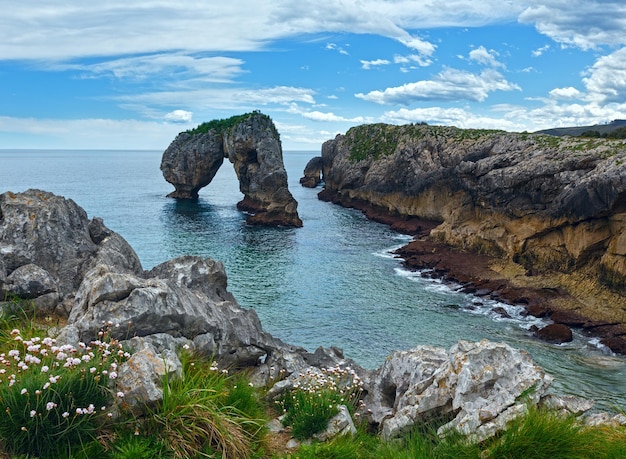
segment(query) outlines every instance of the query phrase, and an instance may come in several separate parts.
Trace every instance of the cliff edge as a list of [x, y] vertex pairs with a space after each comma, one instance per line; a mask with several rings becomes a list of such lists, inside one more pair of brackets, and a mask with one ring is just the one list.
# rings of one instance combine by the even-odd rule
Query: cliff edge
[[322, 168], [325, 187], [319, 198], [352, 207], [368, 208], [400, 220], [423, 219], [434, 223], [426, 239], [467, 252], [490, 255], [495, 276], [507, 276], [521, 287], [531, 286], [550, 292], [563, 291], [571, 301], [553, 301], [547, 312], [566, 309], [575, 316], [575, 326], [589, 322], [605, 336], [621, 341], [612, 348], [625, 349], [626, 325], [626, 141], [620, 140], [579, 138], [419, 125], [396, 126], [381, 124], [356, 126], [346, 133], [324, 143], [322, 147]]

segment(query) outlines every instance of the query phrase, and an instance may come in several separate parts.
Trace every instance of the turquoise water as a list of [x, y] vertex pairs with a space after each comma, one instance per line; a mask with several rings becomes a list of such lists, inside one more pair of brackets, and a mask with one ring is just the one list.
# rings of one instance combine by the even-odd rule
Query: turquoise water
[[578, 336], [574, 343], [558, 346], [541, 343], [531, 337], [527, 329], [538, 319], [524, 319], [515, 308], [507, 307], [513, 319], [503, 319], [490, 311], [500, 305], [456, 292], [453, 288], [406, 271], [388, 251], [405, 243], [409, 238], [389, 230], [387, 226], [369, 221], [358, 211], [343, 208], [317, 200], [317, 190], [300, 187], [298, 181], [308, 160], [319, 152], [286, 152], [284, 156], [291, 191], [299, 204], [298, 210], [304, 226], [298, 229], [246, 227], [244, 215], [236, 209], [236, 203], [242, 198], [234, 171], [229, 163], [225, 163], [212, 183], [201, 191], [198, 202], [177, 202], [164, 196], [174, 188], [164, 180], [159, 169], [162, 151], [72, 151], [0, 150], [0, 192], [39, 188], [73, 199], [92, 216], [102, 217], [106, 225], [126, 238], [136, 251], [145, 269], [182, 254], [200, 255], [223, 261], [227, 271], [230, 290], [242, 306], [256, 309], [265, 329], [287, 342], [314, 350], [318, 345], [343, 347], [346, 355], [366, 367], [379, 367], [390, 352], [423, 344], [449, 347], [460, 339], [504, 341], [529, 351], [538, 363], [556, 378], [555, 387], [560, 390], [593, 398], [603, 407], [626, 406], [626, 359], [612, 355], [587, 338]]

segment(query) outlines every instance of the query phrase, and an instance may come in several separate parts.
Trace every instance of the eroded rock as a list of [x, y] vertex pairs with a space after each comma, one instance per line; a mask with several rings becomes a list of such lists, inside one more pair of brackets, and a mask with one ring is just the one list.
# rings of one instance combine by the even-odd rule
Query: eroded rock
[[258, 112], [227, 119], [206, 130], [201, 126], [197, 129], [179, 134], [163, 154], [161, 169], [166, 180], [174, 185], [176, 190], [168, 195], [175, 198], [196, 199], [201, 188], [209, 184], [226, 156], [233, 165], [244, 197], [237, 205], [239, 209], [248, 213], [247, 220], [248, 224], [274, 226], [301, 227], [302, 223], [297, 212], [297, 203], [288, 189], [287, 174], [283, 163], [282, 148], [278, 132], [270, 118]]
[[[87, 271], [102, 261], [119, 270], [138, 273], [142, 270], [140, 261], [128, 243], [116, 233], [106, 228], [100, 219], [89, 220], [84, 210], [73, 201], [45, 191], [32, 189], [21, 193], [7, 192], [0, 195], [0, 255], [0, 296], [12, 294], [24, 299], [34, 300], [35, 305], [39, 304], [46, 313], [54, 311], [58, 305], [71, 299]], [[64, 314], [66, 309], [60, 308], [57, 312]]]
[[480, 436], [491, 435], [504, 427], [514, 413], [519, 414], [523, 412], [522, 406], [528, 402], [537, 404], [552, 382], [552, 378], [533, 362], [529, 354], [504, 344], [485, 341], [474, 343], [461, 341], [448, 351], [436, 348], [422, 346], [410, 351], [398, 352], [391, 355], [380, 369], [373, 372], [363, 386], [368, 395], [364, 399], [366, 410], [363, 414], [373, 423], [380, 426], [381, 433], [386, 438], [398, 437], [410, 430], [416, 423], [432, 417], [444, 418], [448, 416], [453, 419], [441, 428], [441, 433], [453, 428], [467, 435], [472, 434]]
[[310, 160], [305, 167], [302, 178], [300, 178], [300, 182], [304, 187], [313, 188], [317, 187], [322, 181], [321, 175], [323, 167], [323, 159], [320, 155], [320, 157], [315, 157]]

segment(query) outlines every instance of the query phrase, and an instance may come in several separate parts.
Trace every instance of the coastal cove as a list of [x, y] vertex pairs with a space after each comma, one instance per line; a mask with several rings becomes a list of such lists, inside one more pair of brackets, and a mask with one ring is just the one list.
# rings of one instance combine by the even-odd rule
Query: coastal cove
[[[0, 150], [0, 191], [23, 191], [29, 188], [38, 188], [73, 199], [92, 216], [102, 217], [106, 225], [123, 236], [137, 252], [145, 269], [182, 254], [200, 255], [222, 261], [228, 275], [229, 289], [244, 308], [255, 308], [265, 329], [285, 341], [312, 350], [321, 345], [343, 347], [346, 356], [366, 367], [378, 367], [391, 351], [426, 344], [448, 347], [460, 339], [504, 341], [515, 347], [527, 349], [536, 361], [555, 377], [555, 388], [594, 399], [606, 407], [625, 406], [626, 381], [623, 357], [612, 356], [581, 335], [568, 345], [556, 346], [536, 341], [527, 330], [536, 319], [525, 319], [510, 307], [457, 292], [448, 286], [404, 270], [401, 262], [389, 253], [411, 239], [392, 231], [387, 226], [369, 221], [358, 211], [339, 207], [317, 199], [318, 189], [302, 188], [297, 182], [307, 161], [318, 152], [285, 152], [284, 161], [289, 177], [289, 187], [298, 203], [304, 228], [293, 229], [252, 227], [245, 224], [245, 215], [234, 207], [241, 196], [233, 168], [222, 167], [212, 183], [201, 191], [198, 202], [179, 202], [165, 197], [172, 187], [163, 180], [159, 167], [161, 151], [74, 151]], [[505, 319], [491, 311], [498, 306], [508, 308], [512, 319]]]

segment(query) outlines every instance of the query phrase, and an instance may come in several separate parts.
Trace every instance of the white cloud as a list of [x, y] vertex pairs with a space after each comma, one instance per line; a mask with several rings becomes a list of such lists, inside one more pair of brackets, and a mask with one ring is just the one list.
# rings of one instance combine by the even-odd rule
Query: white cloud
[[129, 119], [122, 120], [102, 119], [78, 119], [62, 120], [8, 117], [0, 117], [0, 133], [20, 134], [20, 139], [14, 148], [65, 148], [69, 145], [76, 149], [95, 149], [99, 148], [116, 149], [149, 149], [164, 150], [180, 131], [180, 125], [158, 122], [148, 122]]
[[360, 61], [363, 69], [370, 69], [374, 67], [386, 65], [390, 65], [390, 61], [383, 59], [377, 59], [375, 60], [370, 61], [362, 60]]
[[540, 1], [526, 1], [527, 7], [519, 16], [519, 21], [523, 23], [533, 23], [539, 32], [549, 37], [558, 43], [574, 46], [584, 49], [591, 49], [604, 45], [618, 46], [626, 43], [626, 3], [621, 0], [592, 0], [573, 2], [565, 2], [561, 0], [544, 0]]
[[108, 76], [120, 79], [144, 80], [155, 75], [164, 76], [175, 80], [196, 78], [205, 82], [221, 83], [230, 82], [235, 77], [244, 72], [242, 66], [244, 62], [240, 59], [225, 57], [201, 57], [176, 53], [172, 54], [165, 54], [147, 55], [129, 58], [123, 58], [106, 61], [95, 64], [56, 64], [48, 67], [52, 70], [75, 70], [82, 71], [85, 78]]
[[428, 66], [432, 64], [432, 60], [421, 56], [416, 54], [412, 54], [404, 56], [398, 55], [394, 56], [394, 63], [403, 65], [407, 65], [416, 64], [420, 67], [424, 67]]
[[599, 104], [614, 103], [626, 103], [626, 48], [623, 48], [613, 53], [599, 58], [588, 72], [589, 76], [583, 79], [591, 100]]
[[191, 122], [194, 113], [187, 111], [178, 109], [168, 113], [164, 116], [164, 120], [168, 122], [179, 123], [187, 123]]
[[251, 88], [230, 88], [210, 87], [203, 89], [189, 89], [179, 88], [175, 90], [169, 90], [117, 96], [115, 100], [129, 108], [141, 112], [147, 111], [143, 107], [157, 106], [168, 107], [186, 106], [198, 113], [210, 110], [248, 110], [270, 105], [288, 105], [294, 102], [315, 105], [314, 91], [310, 89], [287, 86], [275, 86], [275, 87], [255, 89]]
[[451, 108], [432, 107], [428, 108], [421, 108], [410, 110], [402, 108], [401, 110], [387, 112], [382, 116], [381, 121], [393, 124], [401, 124], [425, 122], [432, 125], [440, 125], [455, 126], [460, 128], [500, 129], [512, 131], [521, 130], [522, 125], [512, 121], [504, 120], [500, 117], [485, 117], [464, 109], [458, 108]]
[[408, 83], [401, 86], [388, 88], [382, 91], [372, 91], [366, 94], [360, 93], [354, 95], [358, 98], [380, 104], [393, 104], [408, 105], [416, 101], [457, 101], [466, 100], [483, 102], [490, 92], [520, 90], [518, 86], [509, 82], [497, 71], [490, 69], [485, 70], [479, 74], [475, 74], [459, 70], [447, 68], [431, 80], [424, 80], [412, 83]]
[[334, 43], [328, 43], [325, 47], [325, 49], [330, 50], [332, 50], [336, 51], [341, 54], [345, 55], [349, 55], [348, 51], [346, 50], [342, 47]]
[[493, 67], [503, 67], [505, 66], [496, 59], [498, 53], [493, 50], [487, 50], [483, 45], [477, 48], [470, 51], [469, 56], [470, 60], [474, 61], [480, 64]]
[[532, 51], [531, 54], [534, 57], [538, 57], [542, 55], [547, 51], [550, 49], [550, 45], [546, 45], [544, 46]]
[[340, 122], [361, 123], [365, 123], [365, 118], [360, 116], [359, 117], [349, 118], [338, 116], [331, 112], [325, 113], [317, 111], [304, 111], [300, 113], [304, 118], [315, 121], [332, 122]]
[[550, 91], [550, 97], [557, 99], [580, 99], [583, 95], [580, 91], [575, 88], [571, 87], [565, 88], [556, 88]]

